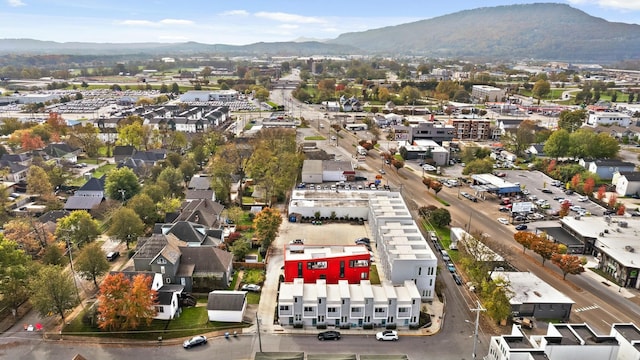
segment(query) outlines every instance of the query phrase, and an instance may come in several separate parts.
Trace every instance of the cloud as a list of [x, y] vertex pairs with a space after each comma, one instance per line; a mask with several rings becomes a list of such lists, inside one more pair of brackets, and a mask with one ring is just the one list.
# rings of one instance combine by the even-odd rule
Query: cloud
[[231, 10], [220, 13], [219, 15], [224, 16], [247, 16], [250, 14], [245, 10]]
[[298, 29], [299, 27], [299, 25], [291, 24], [282, 24], [277, 27], [284, 29]]
[[568, 2], [572, 4], [583, 5], [594, 4], [599, 6], [603, 8], [607, 8], [621, 10], [640, 10], [640, 0], [578, 0], [568, 0]]
[[119, 24], [127, 26], [153, 27], [160, 27], [164, 25], [191, 25], [194, 23], [190, 20], [178, 19], [164, 19], [157, 22], [146, 20], [124, 20], [119, 22]]
[[293, 23], [314, 24], [323, 24], [327, 22], [320, 18], [315, 17], [311, 17], [293, 14], [278, 12], [257, 12], [254, 16], [258, 17], [281, 22]]
[[161, 24], [174, 25], [192, 25], [194, 21], [182, 19], [164, 19], [160, 21]]
[[7, 4], [11, 7], [17, 7], [26, 6], [26, 2], [25, 4], [22, 0], [7, 0]]

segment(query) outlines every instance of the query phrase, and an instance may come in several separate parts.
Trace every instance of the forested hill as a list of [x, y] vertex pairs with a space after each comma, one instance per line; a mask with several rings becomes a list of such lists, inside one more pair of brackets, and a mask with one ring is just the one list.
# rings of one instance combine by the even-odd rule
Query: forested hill
[[389, 56], [418, 55], [431, 57], [464, 58], [471, 60], [515, 60], [526, 59], [605, 63], [640, 59], [640, 25], [609, 22], [563, 4], [537, 3], [533, 4], [480, 8], [401, 25], [345, 34], [327, 41], [257, 43], [239, 46], [190, 42], [169, 44], [163, 43], [112, 44], [106, 43], [63, 43], [25, 39], [0, 39], [0, 55], [9, 54], [127, 55], [132, 56], [144, 54], [170, 56], [180, 56], [198, 54], [213, 54], [229, 56], [292, 56], [367, 54]]
[[435, 57], [458, 57], [504, 59], [548, 59], [574, 61], [607, 62], [640, 58], [640, 25], [633, 24], [613, 23], [590, 15], [564, 4], [538, 3], [534, 4], [491, 7], [463, 11], [422, 21], [360, 32], [343, 34], [328, 43], [354, 46], [376, 53], [429, 55]]

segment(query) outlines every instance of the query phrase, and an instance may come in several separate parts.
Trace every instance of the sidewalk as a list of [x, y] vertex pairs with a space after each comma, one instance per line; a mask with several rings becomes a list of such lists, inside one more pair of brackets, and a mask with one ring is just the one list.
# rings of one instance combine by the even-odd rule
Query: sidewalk
[[640, 290], [633, 288], [628, 288], [622, 287], [615, 283], [609, 280], [590, 270], [592, 268], [596, 268], [598, 265], [598, 261], [595, 257], [591, 256], [585, 256], [587, 259], [587, 263], [588, 264], [584, 265], [585, 270], [582, 275], [588, 276], [594, 280], [599, 282], [604, 285], [610, 291], [614, 293], [619, 293], [621, 296], [634, 302], [640, 304]]

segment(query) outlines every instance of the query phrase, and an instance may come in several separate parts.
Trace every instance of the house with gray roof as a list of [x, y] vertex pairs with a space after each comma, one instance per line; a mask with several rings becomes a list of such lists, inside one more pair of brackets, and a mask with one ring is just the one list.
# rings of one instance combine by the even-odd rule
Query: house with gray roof
[[187, 221], [203, 225], [209, 228], [215, 229], [220, 227], [220, 218], [221, 214], [224, 209], [223, 205], [210, 199], [195, 199], [193, 200], [183, 202], [179, 211], [179, 215], [175, 218], [174, 222], [181, 221]]
[[70, 211], [77, 210], [84, 210], [88, 211], [101, 204], [105, 197], [104, 185], [106, 176], [101, 177], [103, 178], [91, 178], [80, 188], [74, 193], [74, 195], [68, 198], [63, 209]]
[[119, 163], [124, 161], [132, 156], [136, 151], [135, 147], [130, 145], [118, 145], [114, 147], [113, 152], [114, 159], [116, 163]]
[[640, 172], [636, 171], [627, 172], [625, 171], [614, 173], [612, 180], [612, 184], [616, 186], [616, 193], [621, 196], [627, 196], [640, 194]]
[[27, 177], [28, 170], [28, 166], [25, 166], [18, 162], [14, 162], [5, 160], [0, 160], [0, 169], [6, 169], [6, 173], [2, 177], [3, 180], [11, 182], [16, 182], [25, 181]]
[[207, 310], [209, 321], [230, 322], [234, 322], [238, 323], [243, 321], [244, 312], [245, 312], [247, 304], [247, 292], [243, 291], [234, 291], [216, 290], [209, 293], [207, 305]]
[[196, 175], [191, 178], [187, 187], [188, 189], [199, 190], [210, 190], [211, 188], [211, 184], [212, 178], [208, 176], [204, 175]]
[[590, 160], [583, 159], [579, 160], [579, 164], [589, 171], [598, 175], [602, 179], [612, 179], [615, 172], [633, 172], [635, 169], [635, 164], [615, 159]]
[[78, 156], [82, 149], [72, 147], [66, 143], [50, 143], [44, 148], [42, 152], [46, 155], [45, 158], [56, 159], [68, 163], [76, 163], [78, 159]]

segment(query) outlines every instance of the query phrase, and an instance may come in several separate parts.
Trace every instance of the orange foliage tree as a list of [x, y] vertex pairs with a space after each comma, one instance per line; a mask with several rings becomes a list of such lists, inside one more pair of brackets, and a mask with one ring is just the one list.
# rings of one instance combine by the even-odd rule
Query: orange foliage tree
[[571, 275], [579, 274], [585, 271], [585, 270], [582, 264], [582, 260], [576, 255], [562, 254], [555, 254], [551, 257], [551, 261], [561, 269], [563, 273], [563, 280], [566, 279], [566, 274], [573, 274]]
[[597, 194], [597, 199], [600, 201], [602, 201], [606, 195], [606, 189], [605, 185], [601, 185], [598, 189]]
[[619, 204], [618, 208], [616, 210], [616, 214], [619, 215], [624, 215], [626, 210], [626, 206], [625, 208], [624, 204]]
[[591, 196], [593, 191], [595, 187], [595, 180], [592, 178], [587, 178], [584, 183], [583, 186], [583, 190], [586, 196]]
[[572, 177], [571, 182], [571, 186], [573, 189], [577, 189], [581, 181], [581, 177], [580, 174], [576, 174]]
[[51, 129], [53, 133], [60, 135], [65, 135], [67, 131], [67, 126], [66, 122], [59, 113], [55, 112], [50, 112], [47, 120], [46, 121], [47, 126]]
[[559, 215], [560, 217], [564, 217], [568, 215], [570, 211], [571, 204], [569, 201], [565, 201], [561, 203], [561, 206], [559, 211]]
[[149, 325], [156, 314], [155, 304], [157, 303], [157, 292], [151, 289], [152, 278], [143, 274], [136, 275], [132, 282], [122, 273], [107, 275], [100, 287], [100, 294], [98, 298], [99, 308], [98, 326], [104, 330], [112, 331], [131, 330], [136, 329], [141, 325]]
[[517, 242], [523, 246], [523, 253], [525, 253], [527, 248], [528, 249], [532, 249], [533, 246], [535, 242], [539, 240], [539, 239], [534, 233], [526, 231], [520, 231], [514, 234], [514, 238]]
[[618, 199], [616, 194], [612, 193], [611, 193], [608, 198], [607, 204], [608, 202], [609, 207], [614, 208], [616, 204]]
[[541, 256], [542, 260], [542, 265], [543, 267], [546, 261], [547, 260], [551, 259], [554, 254], [558, 253], [559, 248], [558, 244], [541, 236], [538, 236], [539, 240], [534, 243], [531, 249], [536, 253]]

